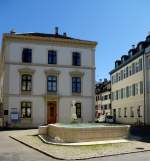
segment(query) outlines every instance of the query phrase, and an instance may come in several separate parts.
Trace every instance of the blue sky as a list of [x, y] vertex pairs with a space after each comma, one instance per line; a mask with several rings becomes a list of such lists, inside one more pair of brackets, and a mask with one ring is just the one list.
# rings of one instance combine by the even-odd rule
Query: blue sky
[[150, 0], [0, 0], [0, 38], [2, 37], [2, 33], [9, 32], [11, 28], [15, 28], [16, 32], [35, 32], [54, 33], [54, 27], [57, 26], [60, 28], [60, 32], [67, 32], [68, 35], [77, 38], [97, 41], [98, 45], [96, 51], [96, 80], [105, 78], [109, 78], [109, 71], [114, 68], [114, 64], [115, 60], [120, 58], [122, 54], [126, 54], [133, 44], [136, 44], [140, 41], [144, 40], [150, 30], [150, 18], [149, 20], [150, 12]]

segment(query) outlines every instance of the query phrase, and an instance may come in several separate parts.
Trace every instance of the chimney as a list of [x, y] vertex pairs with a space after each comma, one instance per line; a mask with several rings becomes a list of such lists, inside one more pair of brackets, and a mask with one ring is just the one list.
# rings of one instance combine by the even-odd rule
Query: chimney
[[55, 35], [58, 35], [58, 32], [59, 28], [57, 27], [55, 27]]
[[10, 30], [10, 34], [15, 34], [16, 33], [14, 28]]
[[107, 78], [104, 78], [104, 82], [107, 82]]
[[67, 37], [67, 33], [65, 31], [63, 34], [64, 37]]
[[135, 49], [135, 45], [133, 43], [132, 48], [133, 49]]

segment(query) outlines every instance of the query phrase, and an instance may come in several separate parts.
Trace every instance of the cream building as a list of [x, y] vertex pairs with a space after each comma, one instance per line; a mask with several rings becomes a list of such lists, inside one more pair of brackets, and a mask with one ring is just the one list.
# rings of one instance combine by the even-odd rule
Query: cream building
[[148, 94], [147, 93], [147, 88], [149, 88], [149, 86], [148, 82], [150, 81], [149, 72], [148, 68], [147, 67], [148, 56], [146, 53], [146, 49], [150, 44], [150, 36], [147, 36], [145, 41], [140, 42], [138, 43], [136, 49], [133, 45], [133, 48], [129, 50], [128, 55], [122, 55], [121, 60], [117, 60], [115, 63], [115, 69], [114, 69], [110, 72], [111, 78], [112, 100], [112, 108], [113, 114], [116, 120], [116, 122], [120, 123], [133, 124], [139, 125], [140, 124], [150, 125], [150, 121], [149, 117], [150, 113], [150, 109], [149, 102], [150, 98]]
[[72, 100], [76, 100], [76, 113], [79, 122], [90, 122], [94, 120], [95, 93], [94, 89], [95, 83], [95, 48], [97, 44], [96, 42], [76, 39], [68, 37], [65, 32], [62, 36], [58, 32], [58, 28], [56, 28], [55, 34], [33, 33], [28, 33], [18, 34], [14, 32], [3, 34], [1, 57], [0, 58], [0, 77], [1, 111], [3, 111], [2, 120], [3, 118], [3, 126], [30, 127], [36, 127], [39, 125], [58, 122], [64, 123], [68, 123], [72, 122], [71, 113]]
[[102, 115], [110, 115], [112, 114], [111, 107], [111, 82], [106, 80], [105, 78], [104, 82], [100, 82], [96, 83], [95, 89], [96, 97], [96, 117], [98, 117]]

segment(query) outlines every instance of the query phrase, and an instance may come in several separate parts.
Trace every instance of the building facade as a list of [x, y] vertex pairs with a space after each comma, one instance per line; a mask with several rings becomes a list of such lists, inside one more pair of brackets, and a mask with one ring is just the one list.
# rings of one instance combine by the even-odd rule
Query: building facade
[[112, 110], [114, 117], [118, 123], [132, 124], [141, 125], [148, 125], [150, 124], [150, 120], [147, 115], [150, 115], [150, 111], [149, 110], [150, 106], [148, 104], [150, 98], [147, 93], [147, 88], [149, 88], [148, 80], [149, 82], [149, 80], [147, 64], [148, 58], [146, 51], [147, 49], [150, 45], [150, 36], [147, 36], [145, 41], [139, 42], [136, 47], [134, 45], [133, 48], [129, 50], [128, 55], [123, 55], [120, 60], [116, 60], [115, 65], [115, 69], [113, 69], [110, 73], [111, 78], [112, 100]]
[[2, 42], [0, 77], [1, 110], [2, 111], [3, 126], [30, 127], [36, 127], [39, 125], [58, 122], [63, 123], [71, 123], [71, 111], [72, 101], [76, 101], [76, 113], [79, 122], [91, 122], [94, 118], [94, 106], [95, 94], [94, 90], [95, 76], [95, 48], [97, 43], [92, 41], [85, 41], [68, 37], [65, 32], [62, 36], [58, 32], [58, 28], [54, 34], [34, 33], [28, 33], [18, 34], [14, 32], [4, 34]]
[[110, 115], [112, 114], [111, 109], [111, 82], [105, 79], [103, 82], [100, 82], [96, 83], [95, 89], [96, 97], [96, 117], [98, 117], [102, 115]]

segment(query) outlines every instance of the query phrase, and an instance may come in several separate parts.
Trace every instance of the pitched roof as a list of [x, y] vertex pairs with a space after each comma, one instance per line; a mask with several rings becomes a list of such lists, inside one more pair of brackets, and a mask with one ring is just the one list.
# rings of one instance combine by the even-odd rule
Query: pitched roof
[[83, 40], [79, 39], [67, 36], [68, 35], [54, 34], [43, 33], [35, 32], [30, 32], [26, 33], [15, 33], [15, 35], [26, 36], [33, 36], [38, 37], [53, 38], [58, 38], [72, 40], [82, 41], [85, 42], [85, 41], [88, 42], [93, 42], [95, 41]]

